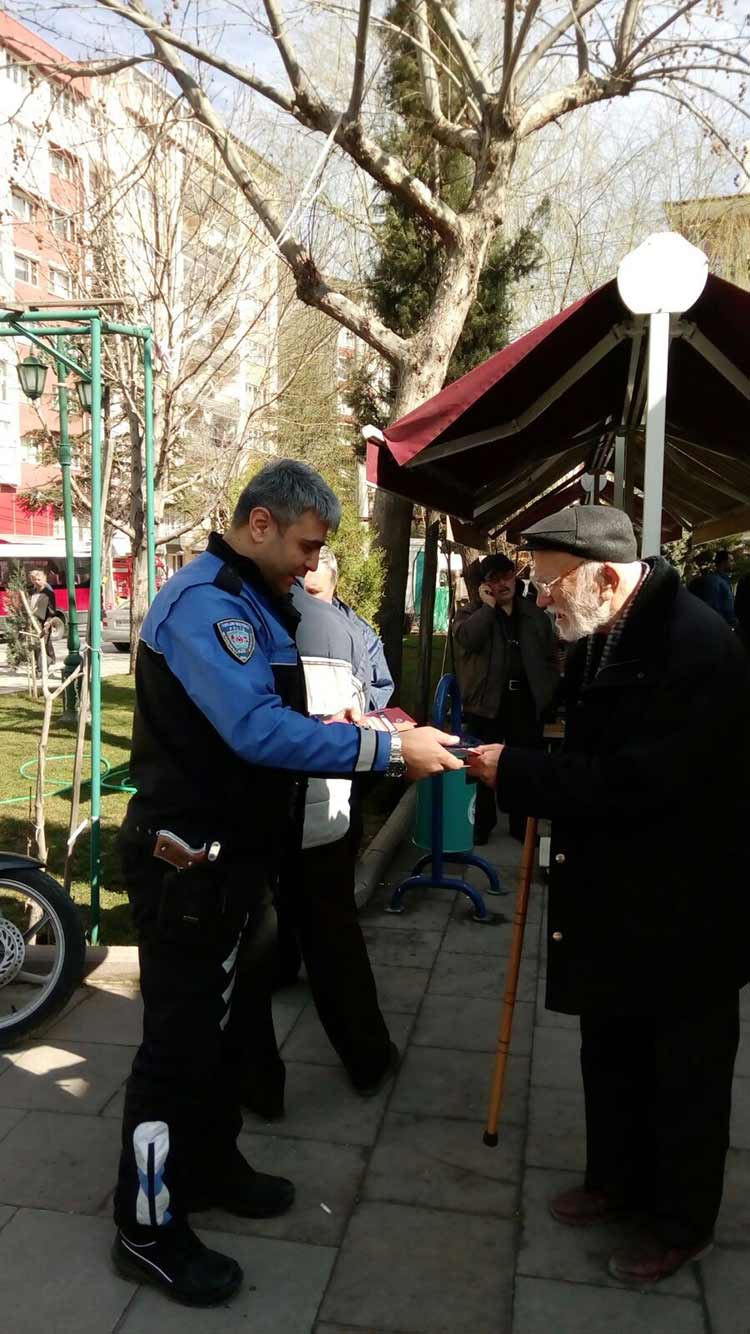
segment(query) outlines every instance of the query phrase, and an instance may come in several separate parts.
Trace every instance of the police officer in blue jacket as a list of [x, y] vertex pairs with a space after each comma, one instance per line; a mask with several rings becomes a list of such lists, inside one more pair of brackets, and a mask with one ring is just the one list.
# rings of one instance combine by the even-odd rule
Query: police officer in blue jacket
[[294, 639], [297, 618], [288, 596], [293, 581], [315, 567], [327, 533], [337, 525], [341, 509], [333, 493], [311, 467], [284, 459], [267, 465], [242, 492], [227, 535], [212, 534], [207, 550], [161, 588], [144, 623], [138, 649], [131, 772], [136, 788], [120, 834], [123, 869], [138, 934], [144, 1013], [143, 1037], [126, 1089], [120, 1169], [114, 1204], [117, 1232], [112, 1255], [118, 1272], [137, 1282], [151, 1282], [182, 1303], [199, 1306], [219, 1305], [239, 1289], [243, 1275], [235, 1260], [205, 1248], [187, 1223], [188, 1212], [216, 1206], [247, 1217], [270, 1217], [289, 1209], [295, 1194], [290, 1181], [254, 1172], [236, 1147], [241, 1123], [239, 1088], [249, 1065], [259, 1077], [278, 1060], [270, 1015], [269, 986], [272, 936], [270, 898], [281, 846], [295, 835], [295, 817], [301, 815], [301, 776], [372, 772], [419, 777], [461, 764], [444, 746], [451, 739], [429, 727], [395, 738], [342, 722], [307, 717], [304, 679]]

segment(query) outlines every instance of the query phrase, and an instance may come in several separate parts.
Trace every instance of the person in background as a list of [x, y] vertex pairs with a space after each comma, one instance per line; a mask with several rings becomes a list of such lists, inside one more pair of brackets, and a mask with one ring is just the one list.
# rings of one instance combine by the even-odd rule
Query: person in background
[[720, 549], [715, 554], [712, 570], [707, 561], [701, 573], [688, 585], [688, 590], [715, 610], [732, 629], [736, 628], [737, 623], [731, 579], [731, 573], [733, 564], [731, 553], [726, 549]]
[[385, 655], [383, 643], [375, 628], [335, 594], [338, 582], [338, 564], [335, 553], [326, 545], [321, 551], [318, 568], [314, 571], [309, 571], [305, 578], [305, 590], [311, 596], [327, 602], [349, 619], [356, 628], [362, 640], [369, 663], [369, 672], [364, 678], [368, 684], [366, 709], [370, 711], [383, 709], [387, 706], [393, 693], [394, 685]]
[[[480, 564], [479, 606], [457, 611], [453, 625], [457, 674], [463, 702], [465, 728], [481, 741], [536, 746], [542, 743], [544, 720], [556, 697], [560, 679], [557, 644], [551, 619], [530, 599], [523, 596], [512, 560], [499, 553], [486, 557]], [[477, 793], [475, 824], [475, 844], [485, 845], [498, 818], [492, 793], [481, 787]], [[509, 829], [512, 837], [523, 840], [526, 816], [522, 807], [509, 813]]]
[[40, 568], [31, 569], [29, 576], [31, 585], [30, 604], [34, 616], [40, 627], [41, 638], [34, 648], [37, 666], [37, 670], [41, 670], [41, 652], [45, 652], [48, 663], [54, 663], [56, 659], [54, 644], [51, 635], [52, 623], [55, 617], [56, 602], [54, 590], [48, 582], [45, 571]]
[[735, 593], [734, 606], [737, 623], [737, 632], [747, 652], [750, 653], [750, 575], [746, 574], [739, 579]]

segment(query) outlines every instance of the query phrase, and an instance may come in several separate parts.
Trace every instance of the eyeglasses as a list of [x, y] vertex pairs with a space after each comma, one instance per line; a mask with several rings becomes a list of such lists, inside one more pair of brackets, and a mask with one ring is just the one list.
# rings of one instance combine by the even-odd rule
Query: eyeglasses
[[530, 578], [530, 582], [540, 595], [545, 597], [549, 597], [553, 588], [572, 573], [581, 567], [582, 562], [579, 562], [550, 581], [538, 580], [533, 573]]

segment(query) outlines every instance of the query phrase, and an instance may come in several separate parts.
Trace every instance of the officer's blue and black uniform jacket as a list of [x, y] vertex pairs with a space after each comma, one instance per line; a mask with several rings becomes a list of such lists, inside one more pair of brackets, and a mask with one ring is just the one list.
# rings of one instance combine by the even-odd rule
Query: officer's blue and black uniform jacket
[[347, 774], [385, 770], [390, 754], [390, 736], [345, 724], [327, 724], [306, 715], [305, 682], [294, 638], [298, 617], [289, 598], [272, 594], [254, 562], [235, 553], [221, 537], [212, 533], [207, 551], [179, 571], [160, 589], [143, 624], [136, 662], [136, 700], [130, 773], [137, 790], [130, 803], [123, 832], [137, 834], [168, 828], [194, 845], [218, 839], [249, 853], [272, 853], [288, 828], [297, 779], [305, 774]]

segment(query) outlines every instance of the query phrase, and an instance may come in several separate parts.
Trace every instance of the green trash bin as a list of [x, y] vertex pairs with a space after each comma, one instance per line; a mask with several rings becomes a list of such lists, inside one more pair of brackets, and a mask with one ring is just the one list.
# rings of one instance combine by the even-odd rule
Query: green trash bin
[[472, 851], [474, 839], [474, 820], [477, 791], [477, 780], [471, 780], [465, 770], [451, 770], [437, 776], [420, 780], [418, 784], [415, 829], [413, 839], [416, 846], [429, 850], [434, 849], [433, 810], [433, 784], [439, 784], [442, 788], [442, 852], [447, 853], [467, 853]]

